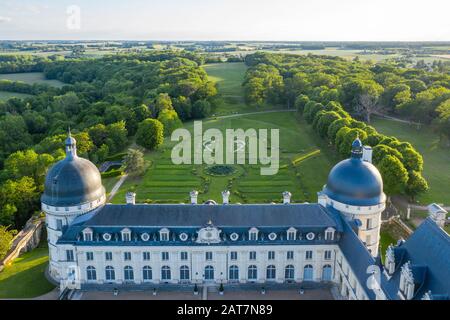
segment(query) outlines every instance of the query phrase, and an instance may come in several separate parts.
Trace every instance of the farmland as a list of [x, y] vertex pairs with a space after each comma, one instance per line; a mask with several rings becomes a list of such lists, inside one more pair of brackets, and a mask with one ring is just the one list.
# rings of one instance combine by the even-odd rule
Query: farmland
[[44, 73], [40, 72], [29, 72], [27, 73], [16, 73], [4, 74], [0, 74], [0, 80], [22, 81], [29, 84], [33, 84], [37, 83], [51, 85], [49, 86], [61, 87], [65, 84], [60, 81], [56, 80], [50, 80], [45, 78]]

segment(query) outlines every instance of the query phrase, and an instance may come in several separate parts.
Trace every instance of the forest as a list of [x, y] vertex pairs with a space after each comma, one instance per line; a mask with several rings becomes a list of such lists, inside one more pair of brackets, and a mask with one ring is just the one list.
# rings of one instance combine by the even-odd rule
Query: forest
[[[66, 84], [60, 89], [43, 84], [29, 84], [22, 82], [6, 80], [0, 81], [0, 90], [32, 94], [28, 99], [11, 98], [0, 104], [0, 225], [19, 230], [29, 217], [39, 209], [39, 199], [48, 167], [64, 157], [63, 144], [69, 127], [77, 140], [79, 153], [97, 163], [124, 150], [133, 140], [162, 142], [158, 139], [149, 139], [142, 134], [150, 132], [156, 136], [167, 135], [185, 120], [202, 118], [208, 115], [215, 102], [216, 88], [208, 79], [204, 70], [200, 67], [204, 62], [203, 58], [193, 53], [178, 51], [157, 51], [139, 54], [118, 54], [95, 59], [85, 58], [72, 59], [5, 56], [0, 56], [0, 73], [37, 71], [44, 72], [47, 79], [58, 79]], [[141, 142], [142, 147], [150, 149], [156, 146]]]
[[395, 137], [381, 134], [370, 124], [372, 115], [392, 115], [422, 125], [433, 126], [443, 139], [450, 140], [450, 75], [437, 67], [432, 72], [418, 68], [405, 68], [390, 62], [374, 64], [370, 62], [362, 62], [357, 59], [350, 61], [337, 57], [306, 55], [308, 56], [256, 53], [246, 57], [246, 63], [249, 67], [244, 84], [247, 103], [261, 106], [266, 103], [286, 105], [290, 108], [295, 108], [322, 138], [327, 140], [343, 158], [349, 156], [352, 141], [358, 136], [365, 144], [373, 147], [373, 161], [381, 172], [385, 185], [385, 192], [389, 195], [406, 195], [413, 199], [420, 193], [427, 191], [428, 185], [422, 175], [423, 167], [423, 157], [409, 142], [400, 141]]

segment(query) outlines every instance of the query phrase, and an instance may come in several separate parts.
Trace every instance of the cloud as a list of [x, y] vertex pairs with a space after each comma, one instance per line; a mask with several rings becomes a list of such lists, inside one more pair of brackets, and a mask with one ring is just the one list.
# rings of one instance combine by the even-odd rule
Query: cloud
[[0, 23], [6, 23], [11, 21], [12, 19], [9, 17], [4, 16], [0, 16]]

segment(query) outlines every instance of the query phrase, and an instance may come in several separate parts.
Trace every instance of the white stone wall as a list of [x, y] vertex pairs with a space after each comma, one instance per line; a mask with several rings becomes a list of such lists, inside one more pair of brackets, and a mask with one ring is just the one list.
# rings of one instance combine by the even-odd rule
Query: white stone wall
[[[105, 270], [106, 266], [114, 267], [116, 279], [115, 283], [123, 283], [125, 266], [132, 266], [134, 273], [134, 283], [139, 284], [143, 283], [143, 266], [150, 266], [152, 270], [152, 283], [161, 283], [161, 266], [169, 266], [171, 270], [171, 280], [167, 283], [180, 283], [180, 267], [185, 265], [189, 267], [191, 282], [199, 283], [204, 281], [204, 268], [211, 265], [214, 269], [214, 282], [228, 282], [229, 266], [236, 265], [239, 269], [239, 282], [244, 283], [248, 281], [248, 266], [253, 265], [257, 266], [259, 276], [255, 282], [262, 283], [266, 281], [266, 267], [273, 264], [276, 268], [276, 278], [274, 282], [283, 283], [285, 279], [285, 267], [292, 264], [295, 268], [294, 281], [299, 282], [303, 281], [303, 271], [305, 265], [312, 265], [314, 269], [314, 281], [321, 281], [323, 266], [330, 265], [334, 271], [336, 251], [340, 251], [337, 245], [280, 245], [276, 246], [263, 246], [255, 247], [244, 246], [166, 247], [78, 247], [62, 246], [58, 249], [62, 274], [66, 274], [68, 268], [74, 265], [79, 266], [80, 283], [88, 283], [86, 269], [89, 265], [96, 268], [96, 281], [89, 282], [99, 284], [105, 283]], [[72, 263], [65, 263], [65, 252], [68, 248], [74, 250], [76, 261]], [[86, 252], [94, 252], [94, 261], [86, 261]], [[105, 261], [105, 252], [113, 252], [113, 261]], [[150, 261], [144, 261], [143, 256], [144, 250], [151, 253]], [[131, 261], [124, 261], [124, 252], [131, 252], [132, 256]], [[268, 251], [275, 251], [275, 260], [268, 260]], [[162, 252], [169, 252], [169, 261], [162, 261]], [[294, 257], [291, 261], [287, 259], [287, 251], [294, 251]], [[210, 261], [206, 261], [206, 252], [212, 252], [214, 258]], [[181, 251], [188, 252], [188, 260], [181, 260]], [[256, 251], [256, 260], [250, 260], [250, 251]], [[313, 251], [312, 259], [306, 259], [306, 251]], [[325, 259], [325, 250], [331, 251], [331, 259]], [[231, 252], [237, 252], [237, 260], [231, 260]]]

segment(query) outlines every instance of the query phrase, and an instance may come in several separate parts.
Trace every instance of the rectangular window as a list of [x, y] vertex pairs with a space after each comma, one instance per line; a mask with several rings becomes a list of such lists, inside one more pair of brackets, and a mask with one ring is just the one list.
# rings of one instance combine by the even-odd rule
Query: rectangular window
[[296, 233], [293, 231], [291, 231], [287, 233], [287, 240], [291, 240], [289, 241], [295, 240]]
[[188, 253], [186, 252], [181, 252], [180, 255], [181, 260], [186, 261], [184, 260], [188, 260]]
[[130, 261], [131, 259], [131, 252], [124, 252], [124, 260], [126, 261]]
[[89, 261], [93, 261], [94, 259], [94, 257], [93, 252], [86, 252], [86, 260]]
[[206, 252], [205, 255], [205, 259], [206, 261], [210, 261], [213, 260], [213, 256], [212, 252]]
[[56, 222], [56, 229], [57, 231], [61, 231], [62, 229], [62, 221], [61, 219], [57, 219]]
[[249, 236], [249, 240], [252, 241], [256, 241], [257, 239], [257, 232], [250, 232]]
[[251, 251], [249, 254], [249, 259], [252, 260], [256, 260], [256, 252], [255, 251]]
[[84, 241], [91, 242], [92, 240], [92, 233], [84, 233]]
[[294, 258], [294, 252], [292, 251], [288, 251], [287, 254], [287, 260], [293, 260]]
[[74, 255], [73, 250], [66, 250], [66, 260], [70, 262], [73, 262], [74, 260]]
[[306, 255], [305, 259], [307, 260], [311, 260], [313, 256], [313, 251], [306, 251]]
[[330, 250], [326, 250], [324, 253], [324, 259], [327, 260], [331, 260], [331, 252]]
[[268, 260], [274, 260], [275, 258], [275, 252], [273, 251], [269, 251], [268, 254]]
[[160, 235], [161, 241], [168, 241], [169, 239], [169, 234], [166, 232], [161, 232]]
[[112, 252], [105, 252], [105, 260], [108, 261], [112, 261]]
[[131, 241], [131, 237], [130, 233], [122, 233], [122, 239], [124, 242], [128, 242]]
[[373, 228], [372, 223], [373, 225], [372, 221], [374, 220], [370, 219], [367, 219], [366, 222], [366, 229], [369, 230]]
[[162, 260], [164, 261], [168, 261], [169, 259], [169, 252], [162, 252]]
[[237, 260], [237, 252], [234, 251], [230, 253], [230, 259], [234, 261]]
[[143, 260], [145, 261], [149, 261], [150, 259], [150, 252], [143, 252]]

